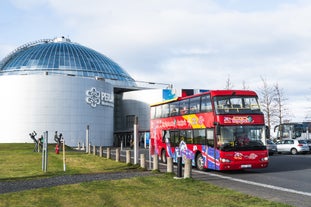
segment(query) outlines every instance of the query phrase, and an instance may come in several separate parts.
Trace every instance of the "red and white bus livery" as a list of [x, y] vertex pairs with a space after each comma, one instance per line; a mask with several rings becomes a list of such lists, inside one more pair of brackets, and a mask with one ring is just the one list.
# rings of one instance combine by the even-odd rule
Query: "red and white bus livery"
[[152, 151], [159, 156], [161, 161], [166, 163], [168, 157], [172, 157], [176, 163], [178, 155], [184, 158], [192, 159], [192, 164], [201, 170], [205, 169], [222, 170], [237, 170], [249, 168], [264, 168], [268, 166], [268, 152], [265, 145], [266, 141], [266, 128], [264, 124], [264, 117], [259, 107], [257, 94], [255, 92], [246, 90], [214, 90], [186, 97], [181, 97], [168, 101], [151, 105], [151, 121], [150, 125], [151, 145]]

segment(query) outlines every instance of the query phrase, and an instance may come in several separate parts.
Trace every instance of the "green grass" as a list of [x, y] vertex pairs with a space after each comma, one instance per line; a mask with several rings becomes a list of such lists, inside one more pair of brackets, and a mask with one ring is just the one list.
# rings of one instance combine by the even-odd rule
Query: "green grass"
[[123, 163], [115, 161], [84, 153], [75, 151], [67, 147], [66, 150], [66, 172], [63, 171], [63, 155], [61, 151], [60, 154], [55, 154], [55, 145], [50, 145], [48, 149], [48, 163], [47, 172], [42, 172], [42, 153], [33, 152], [33, 144], [0, 144], [0, 180], [25, 179], [29, 178], [46, 177], [58, 175], [71, 174], [99, 173], [106, 172], [123, 171], [128, 169], [132, 166], [128, 166]]
[[[240, 206], [254, 207], [267, 206], [285, 207], [286, 205], [265, 200], [233, 191], [222, 188], [200, 181], [192, 179], [174, 179], [172, 174], [161, 173], [153, 176], [117, 180], [88, 182], [76, 184], [30, 190], [19, 192], [3, 194], [0, 195], [0, 207], [5, 206], [72, 206], [76, 207], [89, 206], [156, 206]], [[42, 172], [41, 165], [41, 154], [32, 152], [33, 145], [27, 144], [0, 144], [0, 180], [5, 181], [13, 179], [27, 179], [45, 176], [54, 176], [64, 174], [74, 174], [104, 172], [121, 172], [134, 167], [128, 165], [104, 158], [70, 150], [66, 151], [67, 159], [67, 171], [63, 173], [62, 162], [62, 154], [56, 155], [53, 150], [53, 146], [50, 146], [48, 173]]]

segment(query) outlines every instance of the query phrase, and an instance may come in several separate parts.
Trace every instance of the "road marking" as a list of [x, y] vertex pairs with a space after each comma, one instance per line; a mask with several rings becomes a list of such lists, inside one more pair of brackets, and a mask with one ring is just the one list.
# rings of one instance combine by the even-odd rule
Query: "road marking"
[[268, 188], [281, 191], [293, 193], [302, 195], [309, 196], [311, 197], [311, 193], [300, 191], [295, 190], [281, 187], [271, 185], [250, 181], [234, 178], [227, 176], [226, 176], [215, 174], [210, 173], [206, 172], [199, 171], [195, 171], [196, 173], [205, 174], [209, 174], [207, 175], [216, 177], [233, 181], [244, 183], [248, 184], [262, 187], [267, 188]]

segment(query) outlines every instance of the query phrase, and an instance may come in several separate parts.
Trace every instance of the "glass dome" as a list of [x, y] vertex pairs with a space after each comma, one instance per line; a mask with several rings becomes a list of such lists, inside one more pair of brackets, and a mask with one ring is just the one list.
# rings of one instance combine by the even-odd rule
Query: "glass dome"
[[38, 40], [38, 41], [23, 45], [15, 50], [0, 62], [0, 75], [14, 75], [45, 74], [43, 73], [52, 74], [60, 74], [84, 77], [97, 77], [120, 82], [128, 86], [135, 86], [135, 80], [124, 70], [116, 63], [107, 57], [91, 49], [70, 41], [68, 38], [60, 37], [61, 38]]

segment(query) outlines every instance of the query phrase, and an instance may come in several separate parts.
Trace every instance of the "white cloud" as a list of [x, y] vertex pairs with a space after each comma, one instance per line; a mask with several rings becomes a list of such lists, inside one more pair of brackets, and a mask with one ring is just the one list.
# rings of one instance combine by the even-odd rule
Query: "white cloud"
[[[12, 0], [15, 6], [26, 11], [41, 9], [40, 6], [52, 12], [48, 17], [48, 25], [34, 24], [37, 28], [28, 28], [35, 34], [48, 34], [54, 29], [56, 34], [42, 38], [51, 38], [57, 35], [68, 35], [73, 41], [94, 49], [108, 56], [118, 63], [130, 74], [136, 79], [157, 82], [172, 82], [175, 86], [192, 88], [224, 88], [226, 79], [229, 75], [235, 88], [241, 88], [244, 82], [252, 89], [256, 89], [261, 86], [260, 76], [267, 77], [272, 84], [277, 82], [294, 100], [298, 97], [310, 92], [311, 62], [311, 26], [307, 20], [311, 18], [311, 5], [310, 1], [268, 0], [255, 1], [237, 0], [169, 0], [165, 1], [157, 0], [144, 1], [138, 0], [117, 0], [113, 1], [101, 0], [32, 0], [25, 3], [21, 0]], [[5, 53], [5, 49], [1, 48], [0, 53]], [[37, 13], [32, 11], [33, 16]]]

